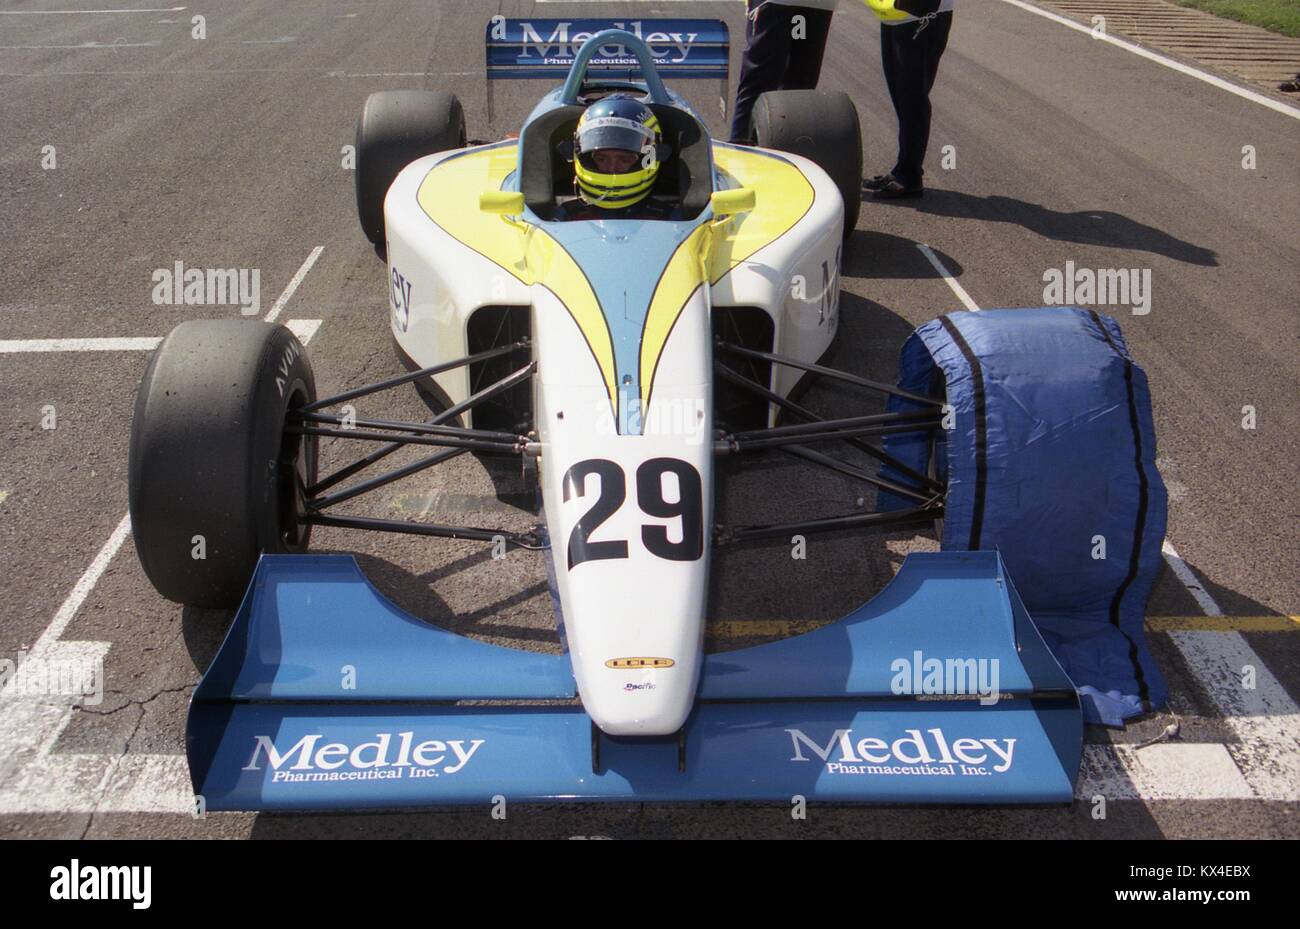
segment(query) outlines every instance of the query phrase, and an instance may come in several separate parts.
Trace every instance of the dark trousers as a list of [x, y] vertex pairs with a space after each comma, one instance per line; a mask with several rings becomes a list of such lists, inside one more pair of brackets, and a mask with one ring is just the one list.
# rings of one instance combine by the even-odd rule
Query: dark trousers
[[[750, 141], [752, 112], [758, 97], [765, 92], [782, 89], [815, 89], [818, 82], [833, 11], [773, 3], [763, 3], [752, 18], [747, 18], [747, 44], [742, 60], [731, 131], [731, 142]], [[800, 38], [793, 37], [795, 16], [804, 16], [804, 30]], [[752, 0], [746, 7], [752, 9], [758, 0]]]
[[941, 57], [947, 45], [952, 22], [952, 11], [938, 14], [922, 28], [925, 21], [881, 26], [881, 54], [885, 78], [899, 124], [897, 163], [891, 172], [897, 182], [906, 187], [921, 185], [923, 175], [923, 164], [930, 134], [931, 110], [929, 95], [935, 81]]

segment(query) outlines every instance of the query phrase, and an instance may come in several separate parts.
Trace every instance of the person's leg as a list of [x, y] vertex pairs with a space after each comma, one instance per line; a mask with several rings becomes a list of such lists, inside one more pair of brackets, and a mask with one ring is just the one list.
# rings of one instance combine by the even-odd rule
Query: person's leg
[[[902, 100], [899, 95], [899, 86], [896, 77], [898, 69], [898, 60], [895, 50], [895, 46], [900, 28], [882, 25], [880, 29], [881, 41], [881, 55], [882, 69], [886, 84], [896, 115], [901, 117]], [[870, 177], [864, 181], [864, 188], [872, 192], [879, 191], [890, 183], [892, 174], [888, 172]]]
[[896, 36], [900, 27], [894, 27], [883, 25], [880, 27], [881, 39], [881, 54], [882, 68], [891, 101], [897, 114], [899, 110], [900, 104], [895, 76], [897, 71], [897, 58], [895, 52]]
[[929, 93], [936, 79], [940, 59], [946, 46], [951, 26], [952, 13], [941, 13], [920, 30], [921, 23], [909, 23], [889, 28], [899, 33], [894, 43], [896, 56], [895, 75], [896, 94], [891, 90], [899, 120], [899, 157], [892, 173], [896, 181], [905, 188], [921, 187], [923, 177], [923, 164], [928, 146], [931, 120]]
[[[754, 17], [747, 20], [747, 45], [742, 58], [730, 138], [733, 143], [749, 141], [752, 113], [756, 100], [762, 93], [779, 88], [789, 62], [792, 7], [773, 3], [762, 3]], [[749, 6], [753, 7], [756, 0], [751, 0]]]
[[794, 7], [795, 13], [805, 17], [801, 36], [791, 36], [788, 65], [780, 89], [815, 89], [818, 85], [827, 41], [834, 11], [803, 7]]
[[934, 35], [922, 34], [922, 38], [927, 41], [926, 56], [926, 68], [928, 77], [927, 88], [927, 95], [932, 89], [937, 77], [941, 57], [946, 49], [949, 40], [953, 15], [951, 10], [936, 16], [927, 32], [933, 29]]

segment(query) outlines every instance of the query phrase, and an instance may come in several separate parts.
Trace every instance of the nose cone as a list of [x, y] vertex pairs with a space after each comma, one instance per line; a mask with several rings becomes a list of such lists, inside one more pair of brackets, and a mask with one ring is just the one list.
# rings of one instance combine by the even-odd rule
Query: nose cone
[[[682, 727], [693, 705], [700, 667], [703, 621], [703, 599], [693, 583], [674, 586], [649, 584], [644, 576], [638, 578], [615, 569], [593, 584], [571, 583], [565, 618], [571, 654], [583, 706], [596, 725], [610, 735], [645, 736], [670, 735]], [[601, 600], [597, 589], [605, 582], [619, 584], [620, 579], [629, 582], [623, 595]]]

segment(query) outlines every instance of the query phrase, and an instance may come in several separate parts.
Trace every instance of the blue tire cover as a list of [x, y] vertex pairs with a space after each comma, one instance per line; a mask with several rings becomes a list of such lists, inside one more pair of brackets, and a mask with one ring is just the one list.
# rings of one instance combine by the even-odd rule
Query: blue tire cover
[[[1160, 567], [1167, 512], [1166, 490], [1155, 465], [1156, 447], [1147, 378], [1130, 356], [1117, 323], [1111, 317], [1073, 307], [956, 312], [920, 327], [906, 342], [900, 360], [900, 387], [922, 394], [946, 395], [954, 417], [936, 454], [939, 474], [946, 470], [947, 490], [942, 547], [946, 550], [998, 549], [1016, 586], [1051, 650], [1079, 689], [1087, 721], [1114, 725], [1167, 703], [1167, 687], [1149, 651], [1144, 632], [1145, 605]], [[888, 436], [885, 449], [910, 467], [926, 470], [931, 442], [917, 435]], [[914, 505], [882, 492], [880, 509]], [[911, 409], [915, 404], [892, 397], [890, 410]], [[907, 481], [887, 468], [884, 477]]]

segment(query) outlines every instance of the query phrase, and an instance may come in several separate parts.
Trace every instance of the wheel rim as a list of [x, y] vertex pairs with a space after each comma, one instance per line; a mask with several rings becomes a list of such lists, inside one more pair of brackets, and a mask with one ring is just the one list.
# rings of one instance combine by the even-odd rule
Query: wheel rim
[[[317, 449], [315, 437], [299, 435], [283, 432], [276, 467], [277, 534], [280, 544], [289, 551], [305, 547], [309, 533], [309, 527], [305, 519], [307, 512], [307, 489], [314, 480], [314, 467]], [[309, 401], [300, 389], [292, 394], [287, 410], [292, 410], [304, 405]]]

